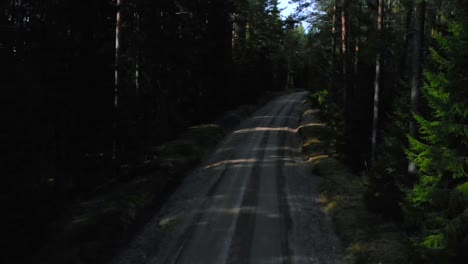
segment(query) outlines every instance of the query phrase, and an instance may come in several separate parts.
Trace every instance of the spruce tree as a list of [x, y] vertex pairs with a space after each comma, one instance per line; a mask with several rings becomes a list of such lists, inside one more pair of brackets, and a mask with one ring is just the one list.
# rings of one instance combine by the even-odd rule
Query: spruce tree
[[468, 236], [468, 177], [467, 173], [468, 161], [467, 157], [468, 143], [468, 109], [467, 104], [468, 88], [468, 24], [467, 13], [460, 12], [448, 21], [448, 31], [444, 34], [435, 35], [436, 45], [430, 49], [430, 62], [424, 73], [425, 83], [423, 87], [423, 91], [430, 113], [425, 115], [415, 115], [421, 136], [419, 140], [409, 136], [410, 147], [407, 153], [408, 157], [418, 167], [418, 180], [407, 196], [410, 206], [419, 213], [422, 226], [421, 235], [421, 245], [425, 248], [442, 254], [438, 256], [454, 256], [460, 253], [462, 241]]

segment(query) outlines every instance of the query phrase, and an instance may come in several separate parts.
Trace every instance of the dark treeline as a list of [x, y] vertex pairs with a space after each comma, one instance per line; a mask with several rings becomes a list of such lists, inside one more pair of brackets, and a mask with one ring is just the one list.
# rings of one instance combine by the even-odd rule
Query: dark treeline
[[285, 21], [280, 18], [277, 1], [222, 0], [218, 1], [202, 0], [101, 0], [72, 1], [68, 0], [3, 0], [0, 5], [0, 85], [4, 93], [2, 97], [2, 145], [5, 156], [0, 169], [4, 175], [1, 186], [1, 201], [7, 216], [3, 225], [5, 248], [32, 248], [37, 238], [44, 237], [42, 226], [61, 210], [69, 201], [92, 194], [104, 185], [122, 176], [121, 168], [146, 159], [146, 149], [171, 138], [188, 126], [215, 119], [221, 112], [241, 104], [254, 103], [264, 91], [305, 85], [304, 66], [298, 62], [304, 39], [304, 30], [292, 19]]
[[324, 108], [326, 120], [337, 132], [337, 146], [342, 158], [358, 172], [363, 172], [366, 190], [365, 198], [370, 209], [396, 220], [413, 242], [424, 263], [456, 263], [465, 261], [468, 242], [468, 173], [467, 95], [468, 5], [466, 1], [410, 0], [336, 0], [318, 1], [296, 0], [300, 7], [297, 16], [311, 21], [312, 25], [310, 36], [313, 51], [327, 55], [326, 61], [314, 61], [324, 68], [323, 72], [330, 80], [327, 87], [316, 87], [314, 98]]

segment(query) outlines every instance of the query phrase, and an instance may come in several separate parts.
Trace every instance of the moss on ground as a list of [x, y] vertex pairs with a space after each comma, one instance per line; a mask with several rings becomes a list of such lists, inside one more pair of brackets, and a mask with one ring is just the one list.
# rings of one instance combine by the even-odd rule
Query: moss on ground
[[413, 263], [411, 245], [410, 241], [400, 232], [395, 224], [367, 210], [363, 197], [365, 191], [360, 177], [354, 174], [342, 163], [335, 158], [335, 152], [330, 131], [326, 126], [320, 123], [318, 116], [318, 111], [309, 109], [303, 115], [303, 124], [300, 129], [303, 140], [302, 151], [307, 156], [315, 174], [321, 176], [321, 183], [320, 187], [321, 195], [319, 200], [323, 206], [323, 210], [330, 216], [335, 226], [337, 233], [343, 241], [344, 253], [346, 263], [380, 263], [384, 264], [403, 263]]

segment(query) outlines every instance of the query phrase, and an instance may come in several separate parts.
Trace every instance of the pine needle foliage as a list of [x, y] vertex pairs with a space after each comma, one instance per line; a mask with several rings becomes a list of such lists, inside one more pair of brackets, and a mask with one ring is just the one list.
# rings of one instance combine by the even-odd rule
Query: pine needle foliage
[[435, 35], [435, 46], [430, 48], [430, 61], [424, 72], [424, 81], [423, 91], [425, 100], [430, 110], [430, 114], [414, 116], [419, 126], [420, 138], [409, 137], [409, 148], [407, 152], [408, 158], [414, 162], [418, 168], [418, 180], [414, 187], [407, 192], [407, 202], [412, 209], [419, 212], [419, 220], [422, 227], [419, 243], [426, 252], [437, 252], [439, 256], [449, 258], [461, 254], [463, 240], [468, 236], [468, 134], [468, 107], [467, 103], [468, 93], [468, 20], [466, 14], [457, 14], [448, 20], [448, 33]]

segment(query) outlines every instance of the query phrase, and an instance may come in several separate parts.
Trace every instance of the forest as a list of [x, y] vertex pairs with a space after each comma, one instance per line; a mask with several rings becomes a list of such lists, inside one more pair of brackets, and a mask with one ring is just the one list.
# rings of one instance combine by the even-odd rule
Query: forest
[[[396, 224], [400, 232], [411, 241], [414, 263], [462, 263], [468, 256], [468, 17], [468, 2], [461, 0], [288, 0], [297, 7], [291, 15], [284, 16], [277, 0], [40, 0], [0, 0], [0, 85], [3, 89], [1, 143], [5, 154], [0, 166], [3, 176], [0, 191], [3, 216], [0, 229], [4, 237], [0, 245], [6, 251], [0, 259], [4, 263], [28, 263], [54, 248], [48, 248], [51, 232], [72, 213], [75, 204], [111, 193], [162, 167], [156, 148], [177, 138], [191, 127], [219, 120], [223, 114], [244, 105], [257, 105], [266, 94], [287, 92], [298, 88], [309, 92], [309, 102], [321, 111], [323, 120], [333, 133], [336, 156], [360, 177], [365, 190], [362, 194], [368, 210]], [[100, 257], [75, 252], [75, 261], [42, 260], [38, 263], [105, 263], [122, 248], [122, 244], [106, 246]], [[129, 230], [109, 230], [124, 233], [127, 241], [159, 205], [151, 205]], [[155, 192], [153, 200], [169, 195], [179, 182], [161, 193]]]

